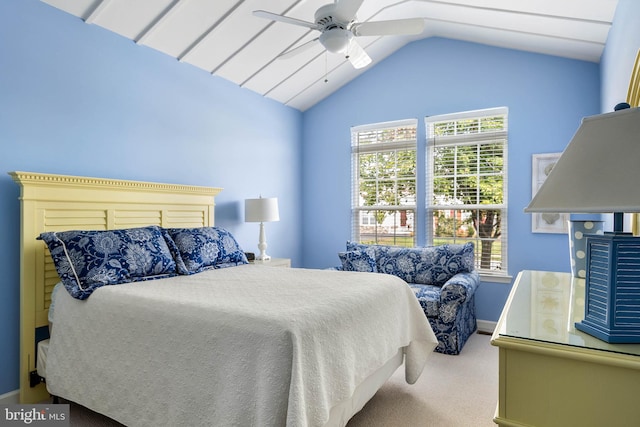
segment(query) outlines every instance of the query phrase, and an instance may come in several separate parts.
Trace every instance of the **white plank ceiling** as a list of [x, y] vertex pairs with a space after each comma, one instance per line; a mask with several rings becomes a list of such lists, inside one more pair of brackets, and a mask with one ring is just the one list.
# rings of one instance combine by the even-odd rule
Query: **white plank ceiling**
[[253, 16], [252, 11], [259, 9], [314, 23], [314, 12], [329, 0], [41, 0], [91, 24], [103, 27], [140, 44], [150, 47], [289, 106], [304, 111], [406, 44], [414, 40], [436, 36], [599, 63], [618, 0], [365, 0], [357, 12], [357, 22], [410, 18], [424, 18], [425, 28], [422, 34], [410, 36], [356, 37], [359, 43], [374, 61], [368, 67], [356, 70], [341, 54], [327, 53], [320, 44], [288, 59], [277, 58], [287, 50], [319, 36], [319, 31]]

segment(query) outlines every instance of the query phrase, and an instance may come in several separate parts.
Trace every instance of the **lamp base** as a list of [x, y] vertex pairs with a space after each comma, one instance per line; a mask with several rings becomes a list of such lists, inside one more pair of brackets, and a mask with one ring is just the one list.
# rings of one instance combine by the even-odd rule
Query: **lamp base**
[[586, 278], [586, 236], [590, 234], [604, 234], [604, 221], [594, 220], [568, 220], [569, 238], [569, 244], [572, 276], [579, 278]]
[[590, 322], [586, 319], [581, 322], [576, 322], [575, 327], [579, 330], [595, 337], [603, 341], [610, 343], [640, 343], [640, 328], [636, 328], [633, 330], [626, 329], [622, 331], [607, 328], [600, 324]]
[[264, 224], [262, 221], [260, 224], [259, 242], [258, 247], [260, 251], [260, 254], [256, 256], [255, 260], [262, 261], [266, 261], [271, 259], [271, 256], [267, 255], [266, 250], [268, 246], [266, 240], [265, 233]]
[[586, 261], [587, 267], [585, 285], [585, 316], [584, 320], [575, 324], [576, 329], [589, 334], [609, 343], [640, 343], [640, 273], [640, 239], [627, 233], [606, 233], [602, 235], [587, 235], [587, 250]]

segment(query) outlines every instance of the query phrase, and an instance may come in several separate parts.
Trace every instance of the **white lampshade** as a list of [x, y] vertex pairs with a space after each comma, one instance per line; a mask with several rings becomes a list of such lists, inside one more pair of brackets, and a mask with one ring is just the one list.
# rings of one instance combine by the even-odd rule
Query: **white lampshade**
[[279, 217], [278, 202], [277, 198], [259, 198], [255, 199], [245, 199], [245, 222], [266, 222], [279, 221]]
[[640, 108], [631, 108], [590, 117], [584, 118], [575, 135], [524, 212], [604, 213], [623, 212], [640, 212]]

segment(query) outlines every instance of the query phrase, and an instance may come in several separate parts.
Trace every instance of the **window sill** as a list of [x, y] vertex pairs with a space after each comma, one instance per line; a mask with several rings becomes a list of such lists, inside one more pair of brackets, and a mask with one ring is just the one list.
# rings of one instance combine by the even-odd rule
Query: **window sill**
[[512, 284], [512, 276], [508, 275], [500, 275], [482, 274], [481, 272], [480, 277], [481, 282], [498, 283]]

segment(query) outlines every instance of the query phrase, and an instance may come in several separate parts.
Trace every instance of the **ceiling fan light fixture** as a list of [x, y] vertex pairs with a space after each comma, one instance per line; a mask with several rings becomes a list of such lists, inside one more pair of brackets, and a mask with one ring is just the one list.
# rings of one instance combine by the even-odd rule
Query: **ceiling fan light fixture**
[[357, 69], [364, 68], [373, 61], [364, 50], [356, 41], [358, 36], [414, 35], [424, 32], [425, 18], [412, 18], [377, 21], [357, 22], [356, 15], [364, 0], [335, 0], [331, 3], [322, 6], [316, 10], [313, 23], [261, 10], [253, 11], [254, 15], [274, 21], [278, 21], [303, 27], [321, 32], [319, 37], [302, 45], [288, 50], [278, 56], [279, 58], [290, 57], [313, 45], [317, 41], [329, 52], [342, 55]]
[[353, 37], [351, 31], [339, 28], [335, 28], [323, 32], [320, 36], [319, 39], [321, 43], [329, 52], [336, 53], [346, 52], [350, 42]]

